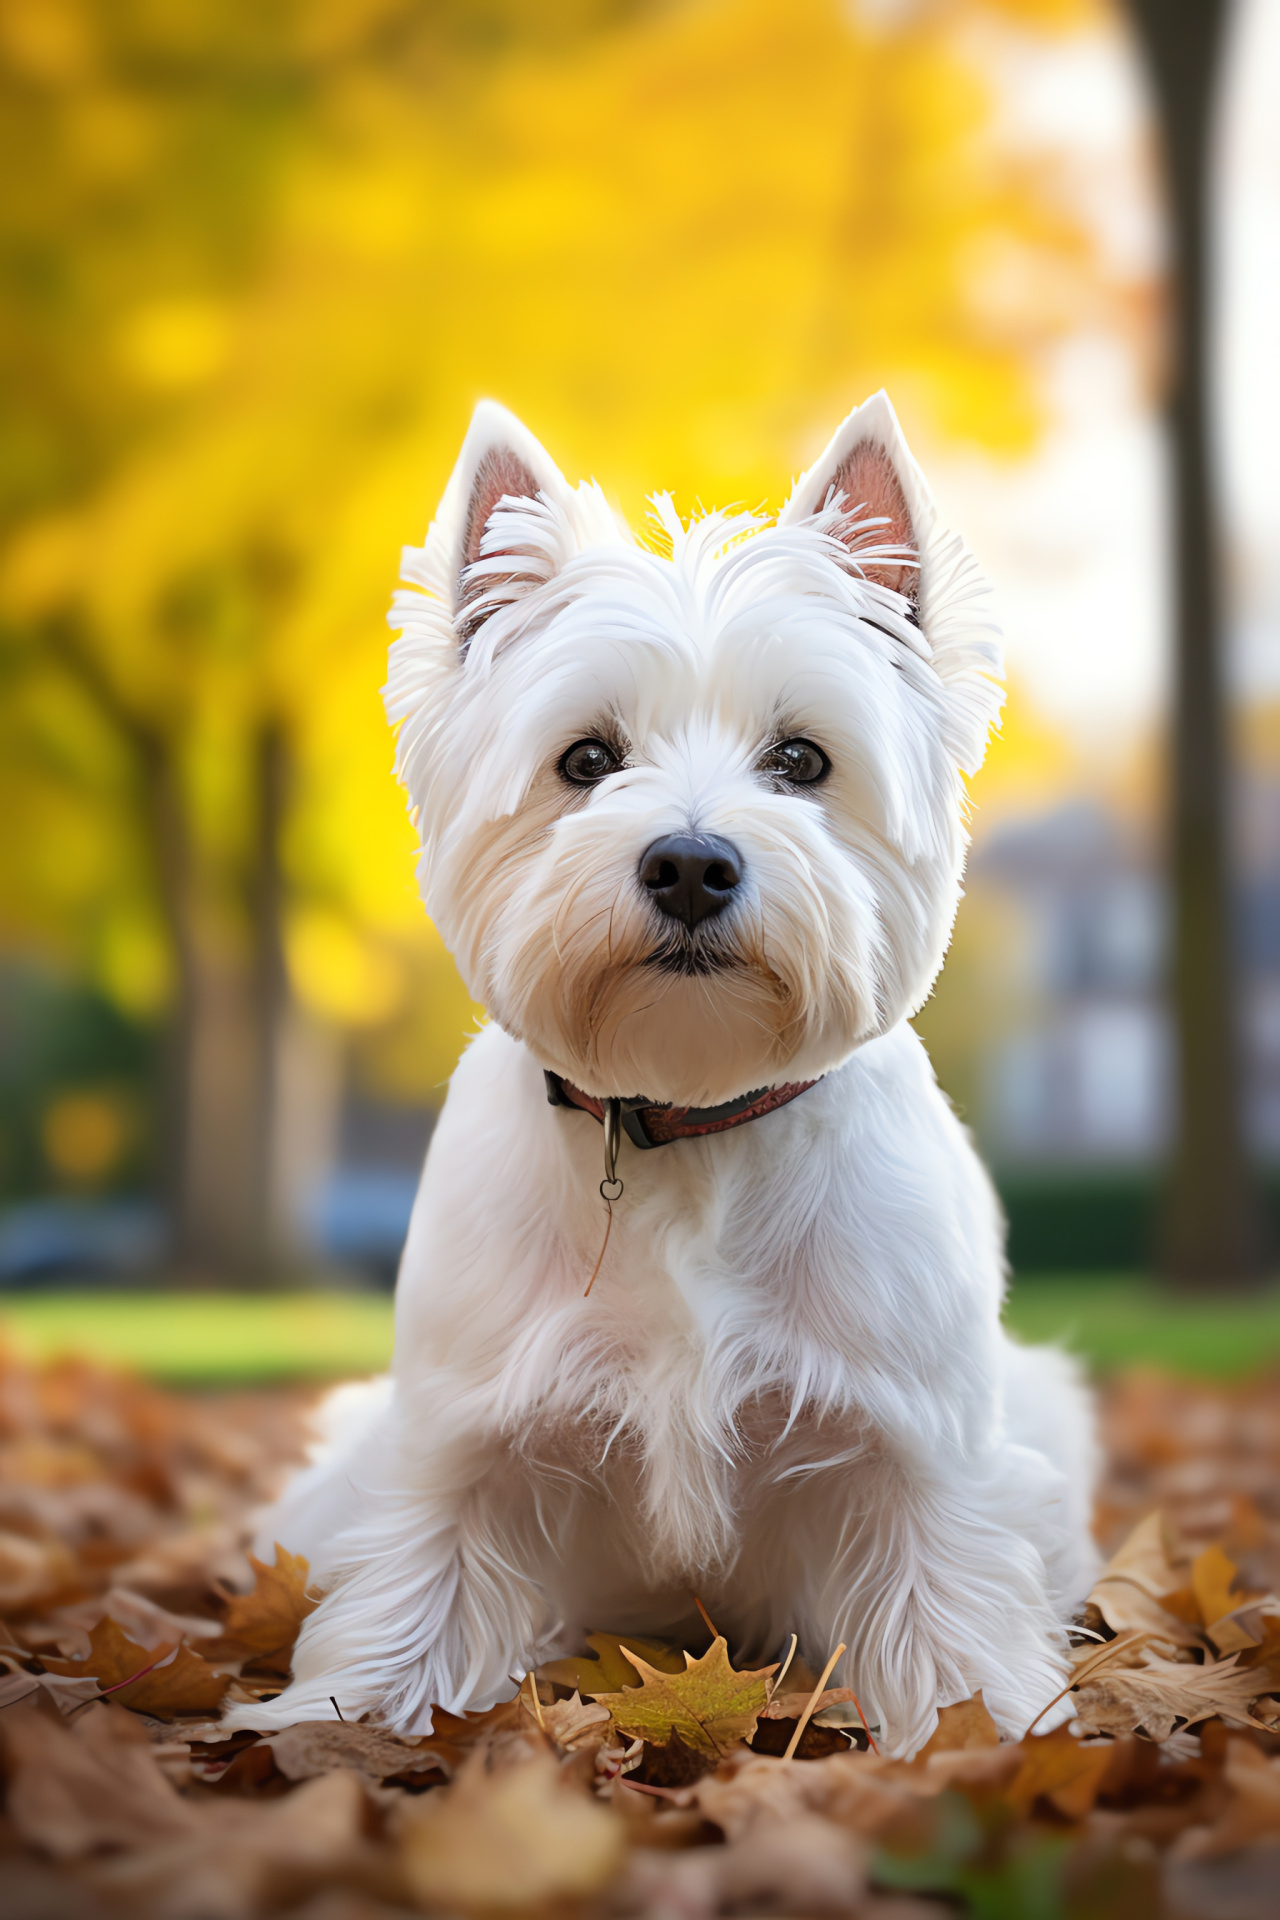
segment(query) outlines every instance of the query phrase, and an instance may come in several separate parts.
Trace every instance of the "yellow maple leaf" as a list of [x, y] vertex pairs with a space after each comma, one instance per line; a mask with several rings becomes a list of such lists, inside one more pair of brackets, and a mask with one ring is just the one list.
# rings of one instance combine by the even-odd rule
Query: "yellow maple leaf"
[[211, 1712], [218, 1707], [230, 1683], [229, 1676], [215, 1671], [208, 1662], [184, 1643], [174, 1652], [173, 1645], [146, 1650], [131, 1641], [115, 1621], [106, 1616], [90, 1632], [90, 1654], [83, 1660], [43, 1657], [43, 1665], [52, 1672], [71, 1677], [93, 1677], [103, 1692], [110, 1691], [120, 1704], [162, 1717], [182, 1713]]
[[685, 1658], [681, 1653], [660, 1641], [632, 1635], [625, 1636], [604, 1632], [591, 1632], [586, 1637], [593, 1654], [569, 1656], [545, 1663], [538, 1670], [538, 1677], [589, 1694], [638, 1688], [641, 1683], [632, 1650], [662, 1672], [677, 1675], [685, 1670]]
[[675, 1674], [662, 1672], [636, 1655], [629, 1656], [641, 1677], [642, 1686], [595, 1696], [599, 1705], [607, 1707], [620, 1734], [628, 1738], [641, 1738], [652, 1745], [666, 1746], [678, 1735], [685, 1746], [697, 1752], [718, 1757], [751, 1738], [769, 1696], [769, 1679], [776, 1667], [739, 1673], [730, 1666], [725, 1638], [719, 1635], [707, 1653], [698, 1660], [685, 1653], [686, 1670]]
[[269, 1566], [249, 1556], [255, 1576], [255, 1587], [247, 1594], [232, 1594], [226, 1599], [222, 1637], [207, 1644], [207, 1652], [216, 1658], [240, 1659], [257, 1662], [269, 1658], [284, 1671], [302, 1623], [318, 1604], [318, 1597], [307, 1593], [308, 1562], [304, 1556], [288, 1554], [277, 1542], [274, 1565]]

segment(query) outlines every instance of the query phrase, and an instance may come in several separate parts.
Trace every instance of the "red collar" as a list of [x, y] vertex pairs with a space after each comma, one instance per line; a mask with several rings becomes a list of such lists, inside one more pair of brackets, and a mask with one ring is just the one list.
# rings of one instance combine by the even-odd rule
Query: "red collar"
[[[782, 1107], [817, 1083], [813, 1080], [758, 1090], [712, 1108], [692, 1108], [649, 1102], [639, 1098], [621, 1099], [618, 1104], [622, 1128], [637, 1147], [649, 1149], [687, 1138], [698, 1138], [730, 1130]], [[587, 1112], [603, 1124], [605, 1116], [605, 1100], [581, 1091], [553, 1072], [546, 1071], [547, 1098], [552, 1105], [571, 1107]]]

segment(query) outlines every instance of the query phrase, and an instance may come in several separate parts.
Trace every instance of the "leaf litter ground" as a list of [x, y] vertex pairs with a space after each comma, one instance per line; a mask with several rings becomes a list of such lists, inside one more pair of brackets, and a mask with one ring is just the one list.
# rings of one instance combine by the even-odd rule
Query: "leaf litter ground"
[[918, 1920], [951, 1912], [1011, 1920], [1273, 1920], [1280, 1899], [1280, 1377], [1222, 1390], [1131, 1373], [1103, 1391], [1108, 1467], [1099, 1499], [1098, 1536], [1112, 1557], [1075, 1634], [1071, 1726], [1002, 1746], [980, 1698], [946, 1709], [931, 1747], [910, 1765], [882, 1758], [855, 1695], [802, 1665], [742, 1670], [713, 1626], [692, 1650], [600, 1631], [485, 1715], [441, 1715], [430, 1738], [406, 1738], [338, 1716], [263, 1738], [221, 1734], [221, 1709], [280, 1691], [300, 1624], [314, 1603], [304, 1562], [281, 1552], [266, 1566], [246, 1555], [247, 1518], [303, 1453], [309, 1394], [176, 1395], [76, 1361], [34, 1367], [0, 1355], [0, 1744], [5, 1774], [0, 1909], [11, 1920], [259, 1920], [402, 1920], [414, 1914], [581, 1916], [583, 1920], [705, 1920], [723, 1914]]

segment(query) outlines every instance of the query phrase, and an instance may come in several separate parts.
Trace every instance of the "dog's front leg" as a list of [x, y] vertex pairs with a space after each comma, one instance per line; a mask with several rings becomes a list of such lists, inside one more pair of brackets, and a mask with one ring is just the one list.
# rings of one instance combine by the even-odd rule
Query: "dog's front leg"
[[433, 1705], [456, 1711], [483, 1709], [511, 1696], [518, 1679], [540, 1654], [555, 1624], [534, 1573], [538, 1504], [524, 1468], [493, 1433], [453, 1434], [409, 1449], [390, 1422], [368, 1440], [348, 1469], [357, 1495], [356, 1516], [333, 1540], [323, 1559], [324, 1599], [304, 1624], [293, 1656], [293, 1681], [277, 1701], [236, 1709], [230, 1724], [283, 1726], [314, 1718], [332, 1718], [335, 1703], [349, 1721], [366, 1716], [401, 1733], [430, 1731]]
[[[935, 1728], [937, 1709], [980, 1691], [1002, 1735], [1018, 1738], [1066, 1682], [1066, 1641], [1049, 1603], [1044, 1562], [1030, 1539], [1033, 1505], [1046, 1496], [1047, 1463], [1023, 1448], [1001, 1445], [980, 1458], [931, 1454], [927, 1461], [885, 1451], [856, 1474], [857, 1496], [846, 1510], [842, 1529], [822, 1558], [826, 1568], [803, 1639], [819, 1654], [843, 1641], [850, 1649], [841, 1667], [873, 1722], [879, 1721], [883, 1750], [903, 1757], [918, 1751]], [[1065, 1705], [1039, 1723], [1043, 1731], [1070, 1713]]]

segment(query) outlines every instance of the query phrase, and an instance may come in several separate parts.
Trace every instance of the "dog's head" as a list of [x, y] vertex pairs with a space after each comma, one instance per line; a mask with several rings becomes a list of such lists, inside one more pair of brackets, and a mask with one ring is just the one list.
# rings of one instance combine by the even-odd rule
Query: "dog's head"
[[659, 540], [639, 545], [591, 483], [571, 489], [541, 447], [514, 417], [489, 402], [478, 408], [425, 548], [406, 552], [405, 578], [421, 589], [397, 595], [387, 711], [401, 725], [397, 766], [418, 816], [423, 897], [475, 997], [539, 1059], [587, 1091], [701, 1105], [826, 1071], [921, 1004], [941, 963], [957, 903], [965, 840], [963, 773], [977, 769], [1000, 700], [994, 632], [973, 611], [983, 585], [961, 542], [938, 531], [929, 494], [883, 394], [849, 416], [774, 524], [746, 514], [711, 514], [683, 528], [667, 499], [654, 503]]

